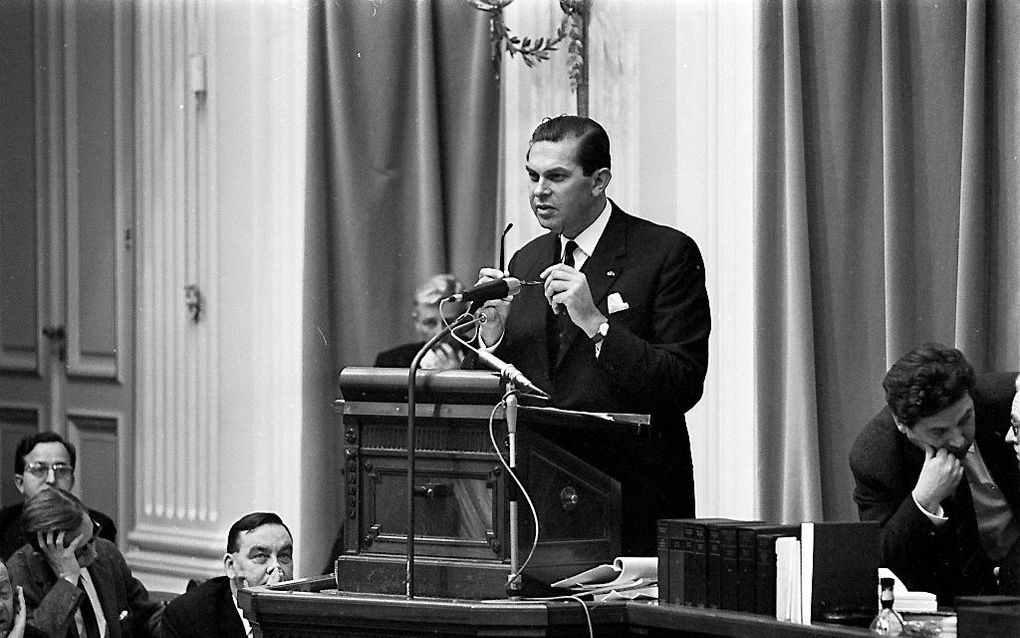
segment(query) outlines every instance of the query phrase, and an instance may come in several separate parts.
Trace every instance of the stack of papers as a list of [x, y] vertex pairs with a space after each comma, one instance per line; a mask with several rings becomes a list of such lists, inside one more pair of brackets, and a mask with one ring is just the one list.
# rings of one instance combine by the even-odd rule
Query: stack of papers
[[892, 571], [887, 568], [879, 567], [879, 578], [894, 578], [894, 609], [901, 613], [934, 613], [937, 609], [937, 602], [936, 595], [932, 593], [919, 591], [909, 591]]
[[553, 588], [566, 589], [579, 596], [592, 595], [594, 600], [598, 602], [606, 600], [632, 600], [640, 598], [658, 599], [657, 579], [658, 557], [617, 557], [612, 564], [600, 565], [552, 584]]

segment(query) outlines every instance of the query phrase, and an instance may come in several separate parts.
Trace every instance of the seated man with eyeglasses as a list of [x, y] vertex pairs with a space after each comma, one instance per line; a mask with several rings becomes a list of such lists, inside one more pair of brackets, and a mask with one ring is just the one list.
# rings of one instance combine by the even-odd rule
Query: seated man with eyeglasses
[[[76, 448], [56, 433], [47, 431], [34, 434], [22, 439], [15, 452], [14, 467], [14, 483], [27, 500], [42, 490], [52, 487], [58, 487], [69, 492], [73, 488], [76, 457]], [[21, 532], [20, 519], [24, 503], [17, 503], [0, 508], [0, 558], [6, 560], [18, 549], [28, 541]], [[101, 537], [115, 543], [117, 530], [113, 521], [106, 514], [90, 509], [89, 516], [102, 526]]]
[[28, 624], [55, 638], [113, 638], [155, 635], [163, 608], [162, 603], [150, 600], [147, 590], [132, 574], [120, 552], [114, 544], [99, 537], [100, 526], [90, 518], [86, 507], [76, 497], [62, 489], [54, 487], [40, 491], [26, 501], [21, 518], [23, 532], [30, 542], [12, 555], [7, 564], [12, 583], [23, 588]]

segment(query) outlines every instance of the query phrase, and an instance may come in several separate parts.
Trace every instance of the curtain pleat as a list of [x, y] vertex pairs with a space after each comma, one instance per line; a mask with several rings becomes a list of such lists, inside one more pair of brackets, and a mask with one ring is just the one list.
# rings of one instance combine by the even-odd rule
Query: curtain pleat
[[1017, 296], [1020, 262], [1016, 256], [1018, 211], [1017, 166], [1008, 149], [1017, 149], [1017, 46], [1008, 38], [1017, 32], [1015, 4], [990, 0], [837, 2], [822, 0], [763, 0], [757, 6], [756, 151], [755, 205], [758, 429], [762, 517], [785, 520], [856, 519], [847, 454], [859, 430], [884, 403], [880, 383], [889, 364], [914, 345], [933, 340], [960, 346], [980, 371], [1019, 367]]
[[310, 99], [322, 112], [316, 132], [323, 141], [308, 145], [320, 154], [309, 157], [310, 175], [320, 171], [325, 191], [318, 214], [324, 217], [331, 318], [328, 338], [338, 367], [371, 364], [378, 351], [416, 338], [410, 318], [414, 288], [438, 272], [452, 272], [469, 285], [473, 283], [479, 266], [492, 261], [495, 219], [498, 123], [498, 87], [489, 58], [487, 15], [461, 0], [434, 0], [430, 2], [375, 2], [368, 0], [315, 3], [311, 24], [321, 59], [321, 85]]

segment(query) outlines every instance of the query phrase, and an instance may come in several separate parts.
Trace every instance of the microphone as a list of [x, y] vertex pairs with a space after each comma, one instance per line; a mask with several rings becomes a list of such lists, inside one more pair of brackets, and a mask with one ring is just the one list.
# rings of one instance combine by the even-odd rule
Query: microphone
[[548, 400], [550, 398], [548, 394], [536, 386], [514, 366], [503, 361], [491, 353], [481, 349], [477, 349], [478, 360], [493, 369], [497, 371], [509, 381], [526, 390], [527, 392]]
[[504, 277], [504, 278], [487, 282], [465, 291], [450, 296], [443, 300], [446, 302], [481, 302], [515, 296], [521, 291], [522, 285], [519, 279], [512, 277]]

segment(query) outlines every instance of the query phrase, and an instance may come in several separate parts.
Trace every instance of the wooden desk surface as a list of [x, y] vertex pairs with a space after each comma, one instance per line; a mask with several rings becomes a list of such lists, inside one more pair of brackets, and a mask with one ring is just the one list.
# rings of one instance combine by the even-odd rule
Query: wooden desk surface
[[[590, 636], [584, 610], [577, 601], [480, 601], [425, 598], [337, 592], [331, 576], [244, 590], [239, 593], [237, 601], [265, 638], [292, 638], [300, 636], [341, 636], [347, 638], [437, 636], [575, 637]], [[780, 622], [769, 617], [718, 610], [698, 609], [647, 602], [617, 602], [587, 604], [595, 637], [638, 636], [699, 638], [708, 636], [741, 638], [804, 637], [852, 638], [872, 635], [866, 629], [820, 624], [807, 626]]]

